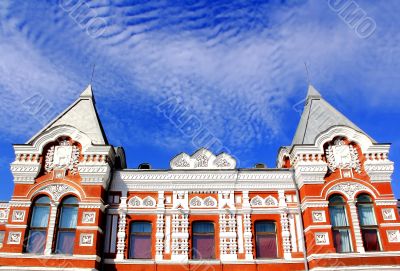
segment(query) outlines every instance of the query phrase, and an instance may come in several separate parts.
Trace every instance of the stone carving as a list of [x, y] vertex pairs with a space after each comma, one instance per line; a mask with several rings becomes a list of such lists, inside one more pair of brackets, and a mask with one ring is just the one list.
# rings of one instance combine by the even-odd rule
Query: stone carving
[[82, 223], [88, 224], [92, 224], [95, 223], [96, 213], [94, 212], [83, 212], [82, 221]]
[[7, 209], [2, 209], [4, 210], [0, 210], [0, 221], [2, 222], [6, 222], [8, 218], [8, 216], [9, 210]]
[[326, 222], [326, 220], [325, 211], [312, 211], [312, 218], [313, 222], [318, 223], [322, 222]]
[[69, 170], [74, 175], [78, 173], [78, 167], [80, 152], [78, 146], [72, 145], [69, 141], [65, 140], [60, 142], [59, 146], [52, 146], [47, 152], [45, 160], [45, 168], [46, 172], [50, 172], [55, 169], [62, 169]]
[[190, 207], [199, 208], [201, 207], [206, 208], [210, 208], [215, 207], [217, 206], [217, 202], [214, 198], [210, 196], [205, 198], [204, 200], [197, 196], [193, 198], [192, 198], [189, 203]]
[[20, 244], [22, 233], [20, 232], [10, 232], [8, 236], [8, 242], [6, 243], [11, 244]]
[[134, 196], [128, 201], [128, 205], [129, 207], [142, 208], [152, 208], [156, 207], [156, 200], [152, 197], [148, 196], [143, 199], [143, 200], [139, 197], [138, 196]]
[[84, 233], [86, 234], [81, 234], [80, 237], [80, 246], [93, 246], [93, 241], [94, 235], [92, 234], [88, 234]]
[[55, 201], [58, 201], [61, 197], [63, 195], [66, 193], [70, 192], [75, 191], [73, 188], [65, 184], [53, 184], [48, 186], [47, 186], [40, 190], [41, 191], [43, 191], [49, 193]]
[[393, 220], [397, 219], [395, 217], [394, 209], [390, 208], [386, 208], [388, 209], [382, 209], [382, 213], [384, 221], [385, 220]]
[[191, 156], [185, 153], [180, 154], [170, 161], [170, 165], [172, 169], [186, 169], [190, 168], [193, 169], [197, 168], [212, 169], [222, 169], [220, 168], [229, 169], [233, 169], [236, 167], [236, 163], [235, 159], [226, 153], [222, 153], [216, 156], [212, 153], [206, 149], [202, 148], [197, 151]]
[[250, 202], [251, 206], [256, 207], [274, 207], [278, 206], [278, 202], [277, 199], [270, 195], [264, 199], [258, 195], [253, 198], [252, 198]]
[[328, 245], [329, 243], [328, 233], [315, 233], [315, 243], [318, 245]]
[[25, 211], [23, 210], [14, 210], [13, 213], [12, 218], [12, 222], [23, 222], [25, 217]]
[[337, 169], [353, 169], [360, 174], [361, 170], [361, 166], [357, 150], [351, 145], [347, 145], [343, 140], [339, 139], [334, 141], [333, 145], [329, 145], [328, 149], [326, 151], [326, 155], [329, 169], [333, 172]]
[[398, 230], [388, 230], [387, 233], [388, 241], [391, 243], [395, 243], [400, 242], [400, 231]]
[[353, 182], [346, 182], [344, 183], [340, 183], [333, 186], [328, 190], [328, 194], [331, 191], [338, 191], [342, 192], [348, 196], [350, 198], [352, 198], [356, 192], [363, 190], [369, 190], [367, 187], [361, 184]]

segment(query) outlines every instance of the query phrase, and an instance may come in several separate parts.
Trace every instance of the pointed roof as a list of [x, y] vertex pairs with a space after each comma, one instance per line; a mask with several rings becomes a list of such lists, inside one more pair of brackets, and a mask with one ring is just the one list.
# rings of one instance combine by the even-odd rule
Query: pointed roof
[[[334, 126], [347, 126], [368, 136], [365, 132], [352, 122], [325, 100], [317, 90], [311, 85], [309, 85], [306, 101], [302, 115], [291, 145], [304, 144], [314, 144], [316, 137], [321, 133]], [[376, 142], [372, 139], [373, 142]]]
[[63, 125], [67, 125], [72, 126], [80, 131], [84, 133], [91, 138], [93, 144], [98, 145], [108, 145], [108, 141], [103, 128], [100, 120], [95, 106], [95, 102], [93, 94], [92, 86], [89, 84], [85, 90], [81, 94], [79, 98], [63, 112], [54, 119], [46, 126], [30, 139], [27, 143], [28, 144], [32, 143], [38, 136], [54, 127]]

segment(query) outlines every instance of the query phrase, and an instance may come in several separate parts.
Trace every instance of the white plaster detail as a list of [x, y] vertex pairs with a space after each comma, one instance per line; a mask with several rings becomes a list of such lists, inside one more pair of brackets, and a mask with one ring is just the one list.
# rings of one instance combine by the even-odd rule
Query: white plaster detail
[[163, 258], [164, 242], [164, 215], [162, 214], [157, 214], [156, 229], [156, 260], [162, 260]]
[[351, 145], [346, 144], [343, 140], [337, 139], [331, 144], [329, 146], [326, 151], [326, 156], [328, 163], [329, 168], [333, 173], [337, 169], [353, 169], [360, 174], [361, 170], [361, 166], [357, 150]]
[[50, 172], [55, 169], [62, 169], [69, 170], [73, 175], [78, 173], [78, 167], [80, 152], [79, 148], [77, 146], [73, 145], [67, 140], [62, 140], [58, 146], [53, 146], [47, 151], [45, 159], [45, 168], [46, 172]]
[[274, 197], [270, 195], [265, 198], [263, 198], [258, 195], [251, 199], [250, 204], [253, 207], [277, 207], [278, 205], [278, 200]]
[[58, 202], [61, 197], [66, 194], [70, 192], [72, 192], [78, 195], [80, 195], [80, 193], [74, 188], [68, 185], [64, 184], [50, 184], [38, 190], [35, 194], [36, 194], [40, 192], [46, 192], [51, 195], [52, 199], [57, 202]]
[[96, 212], [83, 212], [82, 219], [82, 223], [85, 224], [91, 224], [95, 223], [96, 216]]
[[80, 238], [79, 245], [82, 246], [93, 246], [94, 240], [94, 234], [92, 234], [82, 233], [81, 235], [80, 233]]
[[4, 210], [0, 210], [0, 223], [6, 223], [8, 219], [9, 211], [9, 209], [2, 209]]
[[359, 183], [353, 182], [344, 182], [335, 185], [328, 189], [327, 194], [329, 194], [333, 192], [334, 191], [336, 191], [344, 193], [348, 198], [349, 199], [354, 199], [354, 196], [357, 192], [362, 191], [367, 191], [374, 195], [376, 194], [371, 190], [371, 189], [364, 185]]
[[289, 223], [288, 214], [285, 212], [281, 214], [281, 221], [282, 233], [283, 246], [284, 258], [286, 259], [290, 259], [291, 257], [291, 237], [289, 229]]
[[237, 260], [237, 244], [236, 223], [236, 219], [235, 214], [220, 213], [219, 217], [220, 243], [220, 257], [221, 261], [232, 261]]
[[197, 151], [191, 156], [185, 153], [182, 153], [173, 158], [170, 163], [171, 169], [233, 169], [236, 167], [236, 163], [235, 159], [226, 153], [222, 153], [216, 156], [207, 149], [202, 148]]
[[314, 234], [315, 240], [316, 245], [329, 245], [329, 236], [327, 232], [317, 232]]
[[382, 212], [383, 220], [396, 220], [395, 212], [393, 208], [384, 208], [383, 210], [382, 208]]
[[319, 211], [312, 211], [312, 219], [314, 223], [321, 223], [326, 222], [326, 218], [325, 211], [321, 210], [317, 210]]
[[197, 196], [190, 200], [189, 205], [192, 208], [216, 208], [217, 206], [217, 201], [213, 197], [209, 196], [204, 199], [204, 200], [201, 198]]
[[20, 244], [21, 240], [22, 233], [20, 232], [9, 232], [8, 237], [7, 245], [8, 244]]
[[12, 218], [12, 222], [23, 222], [25, 218], [25, 210], [13, 210]]
[[128, 202], [128, 207], [135, 208], [156, 208], [156, 201], [153, 197], [149, 196], [148, 196], [143, 199], [137, 196], [133, 196]]
[[388, 241], [390, 243], [399, 243], [400, 241], [400, 231], [398, 230], [388, 230], [386, 231], [387, 235]]

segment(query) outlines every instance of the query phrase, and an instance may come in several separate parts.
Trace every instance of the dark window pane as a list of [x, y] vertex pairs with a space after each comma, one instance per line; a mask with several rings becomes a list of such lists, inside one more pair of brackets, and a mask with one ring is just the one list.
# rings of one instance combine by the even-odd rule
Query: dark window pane
[[47, 196], [43, 196], [39, 198], [35, 201], [35, 204], [50, 204], [50, 200]]
[[276, 235], [274, 234], [264, 234], [266, 235], [257, 234], [256, 237], [256, 254], [257, 258], [276, 258], [277, 256], [277, 252]]
[[33, 211], [31, 222], [31, 227], [38, 228], [42, 227], [45, 228], [47, 227], [49, 218], [50, 207], [48, 206], [34, 206]]
[[372, 200], [370, 196], [364, 194], [359, 196], [358, 195], [357, 201], [358, 203], [362, 202], [363, 203], [372, 203]]
[[330, 204], [335, 203], [339, 204], [341, 203], [345, 203], [345, 202], [342, 196], [338, 195], [335, 195], [331, 197], [330, 198], [329, 200]]
[[59, 225], [59, 228], [66, 229], [76, 229], [78, 211], [78, 207], [69, 207], [63, 206], [61, 212], [61, 217]]
[[215, 248], [215, 246], [214, 235], [194, 235], [193, 238], [193, 258], [196, 259], [212, 259], [216, 256], [214, 254]]
[[193, 225], [193, 233], [214, 233], [214, 224], [210, 222], [195, 222]]
[[61, 254], [72, 254], [73, 252], [74, 243], [75, 237], [75, 232], [59, 232], [58, 235], [57, 242], [56, 253]]
[[140, 259], [151, 259], [151, 236], [149, 235], [133, 235], [135, 234], [131, 235], [130, 241], [129, 258]]
[[26, 251], [29, 253], [43, 253], [45, 248], [46, 236], [46, 231], [44, 230], [32, 230], [29, 232], [29, 236], [28, 238]]
[[377, 230], [373, 229], [362, 229], [362, 232], [364, 247], [366, 251], [380, 251], [379, 241], [378, 237]]
[[349, 232], [347, 229], [342, 229], [340, 230], [333, 230], [333, 234], [334, 244], [337, 252], [351, 252], [351, 248]]
[[133, 224], [132, 222], [131, 232], [134, 233], [151, 233], [151, 223], [147, 222], [134, 222]]
[[76, 205], [78, 204], [78, 200], [74, 197], [68, 197], [63, 200], [63, 204], [72, 204]]
[[275, 227], [275, 223], [273, 222], [256, 222], [255, 227], [256, 232], [259, 233], [263, 232], [268, 233], [275, 233], [276, 231]]

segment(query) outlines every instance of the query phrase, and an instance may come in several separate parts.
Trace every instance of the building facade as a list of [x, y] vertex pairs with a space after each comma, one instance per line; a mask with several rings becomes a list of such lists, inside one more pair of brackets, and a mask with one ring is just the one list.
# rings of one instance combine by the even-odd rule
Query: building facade
[[14, 145], [16, 160], [10, 165], [16, 187], [10, 202], [0, 204], [0, 270], [106, 270], [175, 271], [192, 270], [201, 271], [356, 270], [400, 270], [400, 223], [397, 205], [391, 186], [391, 177], [394, 165], [388, 158], [390, 145], [378, 143], [324, 100], [314, 88], [310, 85], [301, 119], [292, 143], [279, 150], [276, 169], [258, 165], [254, 168], [237, 168], [235, 159], [227, 153], [214, 154], [206, 149], [201, 149], [192, 154], [181, 153], [171, 160], [169, 169], [157, 170], [144, 163], [137, 169], [127, 169], [123, 149], [109, 144], [97, 114], [92, 90], [90, 85], [74, 103], [33, 137], [26, 144]]

